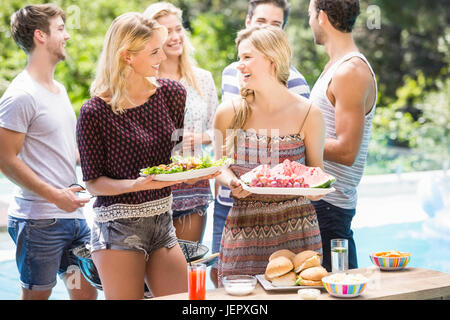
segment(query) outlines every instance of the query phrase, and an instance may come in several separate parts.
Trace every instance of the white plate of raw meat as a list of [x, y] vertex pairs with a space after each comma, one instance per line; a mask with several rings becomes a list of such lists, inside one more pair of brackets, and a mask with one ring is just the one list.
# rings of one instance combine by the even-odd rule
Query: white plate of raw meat
[[241, 183], [244, 190], [255, 194], [278, 195], [288, 195], [311, 196], [318, 196], [325, 195], [336, 190], [332, 187], [328, 188], [294, 188], [272, 187], [248, 187], [245, 183]]

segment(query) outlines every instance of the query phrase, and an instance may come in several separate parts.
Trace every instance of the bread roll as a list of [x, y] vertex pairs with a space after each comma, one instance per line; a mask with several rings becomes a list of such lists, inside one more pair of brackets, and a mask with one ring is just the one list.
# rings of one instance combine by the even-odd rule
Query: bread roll
[[273, 279], [271, 278], [267, 275], [267, 268], [266, 271], [264, 275], [264, 278], [269, 281], [270, 281]]
[[294, 269], [296, 273], [299, 273], [308, 268], [321, 266], [321, 259], [319, 255], [317, 254], [307, 259], [302, 263], [299, 265], [295, 265], [294, 263]]
[[303, 270], [299, 275], [302, 279], [309, 280], [318, 281], [322, 279], [324, 277], [328, 275], [328, 273], [326, 269], [321, 266], [317, 266], [319, 267], [313, 267]]
[[324, 267], [318, 266], [319, 267], [314, 267], [308, 268], [302, 271], [298, 276], [296, 283], [301, 286], [322, 286], [322, 278], [328, 275], [328, 273]]
[[322, 281], [320, 280], [316, 281], [312, 280], [299, 279], [298, 284], [301, 286], [322, 286]]
[[296, 284], [297, 277], [295, 272], [291, 271], [281, 276], [273, 278], [271, 282], [273, 286], [295, 286]]
[[293, 269], [293, 264], [290, 259], [287, 258], [283, 256], [282, 256], [275, 258], [268, 263], [265, 274], [267, 278], [272, 279], [276, 277], [278, 277], [285, 274], [289, 272]]
[[319, 254], [317, 252], [310, 250], [306, 250], [297, 254], [293, 259], [294, 266], [294, 270], [297, 274], [298, 273], [307, 268], [313, 267], [320, 266], [321, 263]]
[[282, 256], [283, 256], [291, 260], [293, 260], [293, 259], [296, 255], [295, 253], [287, 249], [282, 249], [277, 251], [276, 251], [271, 254], [269, 258], [269, 262], [270, 261], [277, 257]]

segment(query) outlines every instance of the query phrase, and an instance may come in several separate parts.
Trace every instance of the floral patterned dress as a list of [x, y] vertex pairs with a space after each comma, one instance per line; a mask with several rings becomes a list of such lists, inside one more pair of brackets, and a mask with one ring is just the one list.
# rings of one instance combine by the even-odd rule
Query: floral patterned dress
[[[187, 93], [184, 122], [184, 130], [189, 132], [202, 133], [208, 133], [212, 141], [213, 135], [213, 125], [214, 115], [218, 105], [218, 100], [217, 93], [213, 78], [210, 72], [200, 68], [194, 68], [194, 74], [196, 78], [198, 87], [201, 92], [201, 94], [183, 78], [179, 81], [186, 89]], [[208, 180], [203, 180], [192, 185], [184, 184], [179, 184], [172, 186], [173, 200], [172, 209], [174, 212], [174, 218], [178, 217], [177, 212], [195, 211], [198, 207], [199, 214], [203, 214], [209, 202], [213, 200], [210, 185]], [[212, 143], [203, 148], [205, 152], [212, 153]]]

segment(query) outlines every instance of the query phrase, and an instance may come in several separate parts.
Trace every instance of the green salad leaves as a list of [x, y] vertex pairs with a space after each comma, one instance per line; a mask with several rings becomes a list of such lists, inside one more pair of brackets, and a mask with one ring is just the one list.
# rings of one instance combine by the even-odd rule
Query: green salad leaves
[[163, 164], [156, 166], [145, 168], [140, 171], [142, 175], [172, 174], [173, 173], [182, 172], [207, 168], [212, 167], [220, 167], [229, 165], [233, 163], [233, 159], [227, 157], [217, 160], [213, 161], [209, 155], [206, 155], [200, 158], [192, 157], [187, 157], [175, 156], [171, 157], [171, 163], [167, 165]]

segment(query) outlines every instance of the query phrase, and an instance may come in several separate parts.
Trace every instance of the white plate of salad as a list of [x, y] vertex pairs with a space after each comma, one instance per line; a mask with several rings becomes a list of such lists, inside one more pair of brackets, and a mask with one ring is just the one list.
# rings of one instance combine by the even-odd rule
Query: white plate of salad
[[171, 163], [167, 165], [163, 164], [158, 166], [149, 167], [141, 170], [140, 175], [143, 176], [154, 175], [154, 181], [175, 181], [199, 178], [213, 174], [228, 166], [233, 163], [233, 159], [226, 157], [215, 161], [211, 159], [209, 155], [207, 155], [200, 158], [175, 156], [171, 158]]

